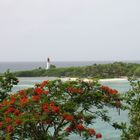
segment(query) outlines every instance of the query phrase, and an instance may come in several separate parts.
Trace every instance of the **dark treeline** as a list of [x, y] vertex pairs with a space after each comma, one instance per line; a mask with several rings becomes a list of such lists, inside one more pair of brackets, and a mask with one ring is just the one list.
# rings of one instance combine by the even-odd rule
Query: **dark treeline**
[[32, 70], [24, 71], [19, 71], [14, 73], [16, 76], [21, 77], [34, 77], [43, 76], [60, 77], [84, 77], [101, 78], [113, 78], [125, 76], [135, 76], [139, 77], [140, 75], [140, 64], [132, 63], [114, 62], [116, 63], [108, 64], [95, 64], [90, 66], [78, 67], [59, 68], [52, 67], [51, 69], [47, 70], [40, 68]]

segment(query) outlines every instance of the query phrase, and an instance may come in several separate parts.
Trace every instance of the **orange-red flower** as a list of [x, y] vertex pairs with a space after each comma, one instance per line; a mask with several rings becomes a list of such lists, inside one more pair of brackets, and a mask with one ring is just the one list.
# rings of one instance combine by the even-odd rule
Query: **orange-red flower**
[[14, 126], [10, 125], [6, 127], [6, 131], [10, 133], [11, 132], [13, 131], [13, 127]]
[[17, 108], [13, 113], [15, 116], [19, 116], [20, 112]]
[[97, 133], [99, 134], [96, 134], [96, 137], [97, 139], [102, 138], [102, 134], [101, 133]]
[[14, 107], [10, 107], [7, 109], [8, 110], [3, 113], [5, 114], [11, 113], [16, 109]]
[[23, 90], [19, 91], [20, 96], [25, 96], [25, 92], [26, 91]]
[[43, 81], [40, 85], [41, 89], [42, 88], [48, 84], [48, 81]]
[[83, 131], [85, 129], [83, 125], [82, 124], [78, 124], [77, 126], [76, 124], [76, 129], [79, 131]]
[[28, 97], [24, 97], [20, 99], [21, 103], [26, 103], [28, 101]]
[[72, 132], [73, 128], [74, 127], [70, 126], [66, 128], [65, 131], [69, 133]]
[[24, 96], [26, 97], [21, 98], [20, 101], [20, 105], [23, 106], [29, 101], [28, 98], [29, 97]]
[[51, 102], [50, 104], [50, 108], [52, 112], [59, 113], [60, 109], [59, 107], [55, 105], [55, 102]]
[[36, 95], [34, 96], [32, 96], [32, 100], [36, 102], [40, 100], [40, 96]]
[[60, 109], [60, 108], [54, 105], [52, 106], [50, 106], [50, 107], [52, 111], [52, 112], [59, 113]]
[[107, 91], [110, 89], [108, 86], [102, 86], [102, 90]]
[[73, 121], [74, 119], [75, 118], [71, 115], [64, 115], [64, 120], [69, 121]]
[[9, 123], [12, 122], [12, 118], [11, 117], [7, 117], [6, 119], [5, 117], [5, 123]]
[[50, 106], [55, 106], [55, 102], [53, 100], [50, 104]]
[[9, 105], [9, 103], [5, 98], [2, 103], [4, 105], [2, 106]]
[[20, 119], [16, 120], [15, 119], [15, 124], [20, 125], [22, 122], [22, 120], [18, 120]]
[[89, 135], [95, 135], [96, 133], [97, 132], [93, 129], [89, 128], [90, 129], [87, 129]]
[[44, 112], [48, 113], [49, 111], [49, 107], [48, 103], [45, 103], [42, 108]]
[[14, 104], [16, 100], [16, 98], [12, 96], [11, 97], [9, 103], [10, 104]]
[[118, 91], [114, 89], [110, 89], [109, 92], [111, 94], [117, 94], [118, 92]]
[[117, 90], [109, 88], [108, 86], [102, 86], [102, 90], [103, 90], [109, 93], [110, 94], [117, 94], [119, 92]]
[[50, 92], [48, 91], [43, 91], [43, 94], [48, 94]]
[[39, 87], [36, 87], [34, 90], [35, 93], [39, 95], [43, 93], [43, 89]]

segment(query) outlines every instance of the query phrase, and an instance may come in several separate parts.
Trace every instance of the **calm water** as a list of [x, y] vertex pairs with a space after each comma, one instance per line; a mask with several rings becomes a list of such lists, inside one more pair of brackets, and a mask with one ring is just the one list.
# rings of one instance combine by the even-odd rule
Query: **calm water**
[[[97, 132], [101, 132], [103, 134], [103, 138], [100, 140], [120, 140], [120, 138], [121, 132], [118, 130], [116, 130], [112, 127], [106, 123], [102, 122], [101, 120], [97, 120], [96, 124], [94, 124], [93, 128], [95, 128]], [[31, 87], [36, 83], [38, 83], [44, 80], [52, 80], [56, 78], [51, 78], [45, 77], [43, 78], [21, 78], [19, 79], [20, 81], [19, 85], [14, 87], [13, 90], [14, 91], [27, 88], [30, 87]], [[130, 89], [129, 83], [126, 81], [114, 81], [112, 82], [102, 82], [102, 84], [109, 86], [116, 89], [123, 94], [123, 92], [124, 92]], [[125, 111], [121, 111], [120, 116], [118, 113], [116, 109], [109, 109], [109, 116], [111, 116], [114, 121], [119, 122], [127, 122], [128, 120], [128, 113]], [[82, 139], [74, 135], [70, 137], [70, 140], [80, 140]]]

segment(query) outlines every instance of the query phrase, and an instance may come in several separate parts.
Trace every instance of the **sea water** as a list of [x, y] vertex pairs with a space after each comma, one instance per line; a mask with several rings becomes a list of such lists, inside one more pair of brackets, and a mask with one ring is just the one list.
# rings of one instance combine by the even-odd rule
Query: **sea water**
[[[92, 127], [96, 129], [96, 131], [102, 133], [103, 137], [101, 140], [121, 140], [121, 132], [119, 130], [115, 130], [112, 126], [107, 123], [104, 122], [99, 119], [98, 119], [94, 125]], [[42, 77], [44, 78], [38, 77], [40, 78], [19, 78], [20, 83], [16, 86], [14, 86], [13, 91], [17, 91], [23, 89], [30, 88], [28, 87], [33, 87], [34, 84], [42, 82], [44, 80], [53, 80], [57, 78], [53, 77], [55, 78]], [[130, 89], [130, 87], [129, 82], [125, 80], [121, 81], [120, 80], [117, 80], [113, 81], [109, 81], [103, 82], [100, 84], [106, 85], [112, 88], [116, 89], [122, 94]], [[120, 116], [116, 109], [110, 109], [109, 107], [109, 115], [115, 123], [116, 122], [128, 122], [128, 112], [126, 111], [120, 111]], [[75, 135], [73, 135], [68, 139], [73, 140], [80, 140], [83, 139]]]

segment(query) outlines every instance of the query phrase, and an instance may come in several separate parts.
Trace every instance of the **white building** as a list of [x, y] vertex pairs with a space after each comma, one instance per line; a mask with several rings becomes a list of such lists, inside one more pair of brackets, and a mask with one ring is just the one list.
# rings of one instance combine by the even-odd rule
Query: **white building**
[[50, 63], [50, 58], [47, 59], [47, 63], [46, 70], [48, 70], [49, 69], [51, 64]]

